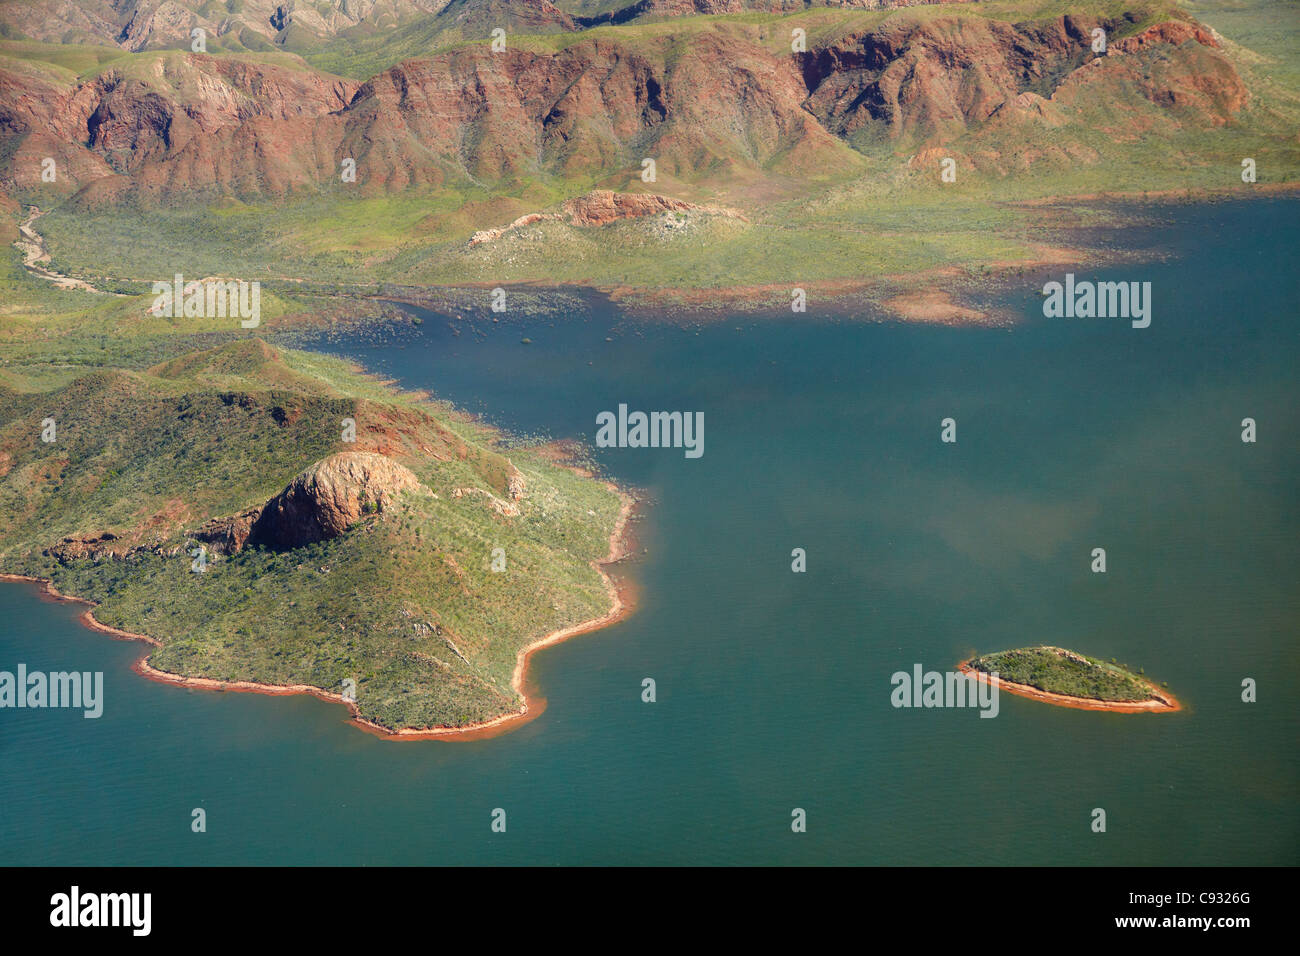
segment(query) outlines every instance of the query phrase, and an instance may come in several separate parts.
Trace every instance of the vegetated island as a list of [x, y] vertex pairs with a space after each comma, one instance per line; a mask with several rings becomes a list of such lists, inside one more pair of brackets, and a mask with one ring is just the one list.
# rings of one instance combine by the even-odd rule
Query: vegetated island
[[621, 557], [632, 498], [612, 484], [556, 462], [550, 448], [507, 447], [501, 434], [446, 405], [366, 376], [345, 361], [244, 339], [144, 367], [23, 366], [0, 369], [0, 567], [7, 575], [44, 581], [50, 593], [96, 604], [89, 626], [156, 645], [135, 669], [150, 677], [187, 686], [273, 693], [308, 693], [347, 704], [359, 724], [403, 738], [483, 732], [540, 712], [523, 690], [528, 654], [543, 646], [614, 621], [629, 607], [601, 565]]
[[1113, 662], [1109, 663], [1056, 646], [1039, 646], [1009, 650], [976, 657], [959, 665], [960, 670], [993, 685], [993, 674], [997, 674], [996, 683], [1000, 690], [1061, 706], [1126, 713], [1166, 712], [1181, 710], [1180, 704], [1168, 691], [1157, 687], [1145, 678]]

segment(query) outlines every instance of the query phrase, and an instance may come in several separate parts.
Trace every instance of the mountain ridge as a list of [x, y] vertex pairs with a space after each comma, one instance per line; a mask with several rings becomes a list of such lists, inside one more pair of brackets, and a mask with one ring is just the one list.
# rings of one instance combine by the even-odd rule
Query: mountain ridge
[[[472, 183], [506, 184], [537, 176], [597, 182], [612, 175], [631, 180], [646, 156], [677, 181], [733, 178], [747, 170], [756, 175], [849, 174], [865, 168], [863, 151], [880, 142], [919, 151], [979, 132], [997, 113], [1000, 124], [1035, 121], [1015, 107], [1027, 93], [1055, 106], [1054, 125], [1069, 127], [1074, 104], [1109, 97], [1119, 106], [1153, 104], [1192, 125], [1215, 126], [1234, 121], [1250, 94], [1210, 33], [1194, 23], [1129, 15], [1108, 19], [1078, 13], [1016, 24], [971, 17], [895, 18], [814, 41], [806, 52], [777, 53], [756, 34], [733, 30], [725, 21], [682, 38], [670, 33], [627, 42], [618, 36], [581, 37], [552, 51], [510, 47], [496, 54], [480, 43], [397, 64], [364, 82], [226, 55], [164, 53], [132, 70], [112, 65], [89, 80], [64, 84], [19, 75], [0, 60], [0, 137], [14, 160], [3, 187], [19, 194], [41, 189], [41, 160], [50, 156], [64, 172], [57, 188], [88, 206], [228, 194], [243, 198], [336, 188], [343, 160], [354, 161], [359, 192]], [[1088, 44], [1094, 28], [1115, 36], [1107, 56], [1091, 54]]]

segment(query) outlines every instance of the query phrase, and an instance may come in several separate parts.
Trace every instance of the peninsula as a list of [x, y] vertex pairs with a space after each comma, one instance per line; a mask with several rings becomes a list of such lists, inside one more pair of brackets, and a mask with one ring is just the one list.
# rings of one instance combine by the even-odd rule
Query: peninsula
[[45, 581], [51, 593], [95, 603], [91, 626], [156, 645], [137, 671], [184, 686], [282, 693], [308, 693], [347, 704], [360, 722], [383, 733], [438, 735], [500, 726], [531, 711], [522, 689], [529, 652], [615, 620], [627, 607], [600, 565], [618, 557], [632, 499], [611, 484], [555, 462], [545, 448], [503, 447], [501, 435], [450, 407], [365, 376], [341, 360], [285, 349], [249, 337], [143, 368], [31, 368], [0, 370], [0, 572]]

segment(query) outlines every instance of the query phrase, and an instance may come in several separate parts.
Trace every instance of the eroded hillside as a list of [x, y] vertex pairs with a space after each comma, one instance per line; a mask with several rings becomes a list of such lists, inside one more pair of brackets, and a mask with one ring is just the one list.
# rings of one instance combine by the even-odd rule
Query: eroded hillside
[[[691, 21], [691, 29], [600, 30], [554, 46], [524, 42], [496, 53], [483, 41], [402, 62], [363, 82], [273, 62], [182, 52], [152, 54], [76, 79], [11, 58], [0, 60], [0, 120], [11, 161], [5, 183], [20, 195], [43, 189], [42, 160], [50, 156], [63, 173], [52, 186], [89, 207], [131, 200], [155, 203], [231, 194], [244, 200], [337, 188], [344, 160], [355, 162], [356, 192], [367, 195], [413, 187], [507, 186], [533, 180], [594, 182], [639, 174], [643, 158], [654, 158], [659, 173], [687, 184], [722, 188], [744, 180], [826, 179], [876, 173], [867, 159], [957, 144], [974, 168], [1004, 172], [1015, 165], [1002, 140], [1017, 129], [1050, 125], [1070, 163], [1096, 163], [1101, 153], [1083, 142], [1093, 130], [1090, 112], [1099, 105], [1160, 132], [1172, 128], [1214, 129], [1237, 120], [1251, 96], [1214, 34], [1173, 11], [1140, 4], [1121, 13], [1077, 12], [1013, 22], [961, 11], [836, 20], [835, 28], [810, 35], [805, 51], [790, 50], [787, 22]], [[1103, 30], [1110, 46], [1103, 57], [1090, 49], [1094, 31]]]

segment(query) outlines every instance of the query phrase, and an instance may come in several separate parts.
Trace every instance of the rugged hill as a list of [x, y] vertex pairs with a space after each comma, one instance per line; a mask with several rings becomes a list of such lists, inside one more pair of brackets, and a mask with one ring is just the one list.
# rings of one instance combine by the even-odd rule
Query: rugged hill
[[[90, 206], [130, 199], [150, 202], [219, 195], [278, 197], [339, 184], [343, 160], [355, 160], [357, 186], [363, 193], [415, 187], [518, 183], [536, 177], [585, 182], [639, 173], [643, 158], [655, 158], [660, 174], [684, 181], [729, 182], [746, 177], [851, 175], [875, 147], [919, 151], [968, 138], [960, 150], [976, 165], [1007, 168], [1011, 158], [998, 153], [1007, 128], [1052, 124], [1065, 148], [1093, 128], [1087, 112], [1099, 102], [1118, 115], [1144, 114], [1143, 125], [1211, 128], [1233, 122], [1250, 99], [1246, 87], [1214, 36], [1198, 25], [1141, 7], [1111, 16], [1085, 12], [1014, 22], [957, 13], [900, 14], [869, 23], [851, 19], [810, 40], [804, 53], [774, 45], [771, 32], [722, 21], [680, 33], [668, 29], [636, 34], [600, 32], [557, 46], [510, 47], [494, 54], [482, 41], [398, 64], [362, 83], [292, 66], [227, 56], [169, 52], [114, 64], [87, 79], [71, 79], [13, 59], [0, 60], [0, 135], [12, 160], [3, 182], [20, 194], [43, 188], [41, 159], [53, 156], [63, 172], [56, 186]], [[1091, 52], [1091, 33], [1100, 27], [1111, 39], [1107, 56]], [[1096, 161], [1096, 156], [1075, 148], [1070, 161]]]
[[[335, 361], [243, 340], [138, 371], [108, 368], [86, 372], [60, 384], [8, 373], [0, 390], [0, 570], [51, 578], [61, 591], [102, 602], [95, 615], [104, 623], [156, 637], [162, 644], [150, 661], [163, 670], [187, 676], [307, 685], [336, 693], [346, 678], [354, 679], [361, 715], [386, 727], [460, 726], [517, 710], [521, 702], [510, 685], [517, 651], [551, 630], [598, 617], [609, 609], [611, 598], [591, 562], [604, 558], [621, 504], [616, 493], [527, 451], [497, 451], [492, 433], [451, 412], [362, 378]], [[491, 571], [494, 548], [502, 549], [505, 571]], [[41, 440], [46, 419], [55, 421], [54, 442]], [[342, 441], [347, 419], [355, 423], [355, 442]], [[205, 570], [194, 570], [198, 547], [203, 546]]]

